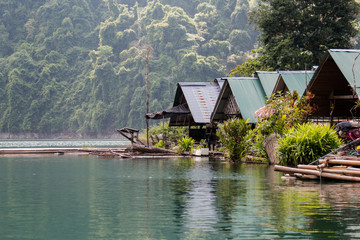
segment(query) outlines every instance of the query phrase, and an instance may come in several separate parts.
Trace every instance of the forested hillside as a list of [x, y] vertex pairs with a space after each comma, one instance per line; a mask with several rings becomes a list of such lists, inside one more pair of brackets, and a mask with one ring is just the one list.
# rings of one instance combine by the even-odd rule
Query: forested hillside
[[257, 5], [257, 0], [156, 0], [152, 1], [140, 0], [66, 0], [0, 0], [0, 133], [42, 133], [50, 136], [57, 133], [75, 133], [92, 135], [113, 133], [115, 128], [126, 127], [144, 128], [145, 124], [144, 116], [146, 109], [146, 91], [145, 80], [146, 66], [144, 56], [144, 50], [151, 46], [151, 53], [149, 63], [150, 111], [157, 111], [171, 106], [177, 81], [210, 81], [216, 77], [227, 76], [231, 69], [244, 61], [248, 51], [253, 48], [257, 34], [248, 24], [248, 12]]

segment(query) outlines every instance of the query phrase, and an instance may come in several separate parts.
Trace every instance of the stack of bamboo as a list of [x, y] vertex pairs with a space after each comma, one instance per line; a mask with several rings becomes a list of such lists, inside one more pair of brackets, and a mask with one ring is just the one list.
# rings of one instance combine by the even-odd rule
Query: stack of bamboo
[[353, 181], [360, 182], [360, 156], [345, 156], [333, 155], [329, 154], [324, 158], [319, 160], [319, 165], [298, 165], [297, 168], [285, 167], [286, 166], [275, 165], [275, 170], [287, 173], [291, 176], [302, 179], [316, 179], [325, 178], [341, 180], [348, 181]]

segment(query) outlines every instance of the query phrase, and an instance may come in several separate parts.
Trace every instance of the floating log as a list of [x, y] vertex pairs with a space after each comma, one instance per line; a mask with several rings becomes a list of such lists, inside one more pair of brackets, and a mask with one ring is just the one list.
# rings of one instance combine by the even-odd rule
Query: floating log
[[119, 153], [120, 157], [123, 158], [131, 158], [132, 156], [130, 154], [124, 153]]
[[313, 175], [320, 176], [320, 172], [316, 170], [304, 169], [288, 167], [277, 165], [275, 165], [274, 168], [274, 170], [279, 171], [290, 173], [297, 173], [308, 174]]
[[298, 165], [297, 167], [301, 169], [306, 169], [315, 170], [319, 169], [317, 167], [317, 165]]
[[323, 172], [327, 172], [331, 173], [340, 174], [354, 176], [360, 176], [360, 171], [347, 170], [335, 169], [325, 169], [327, 168], [323, 169]]
[[281, 179], [286, 180], [294, 180], [297, 178], [295, 177], [294, 176], [289, 174], [285, 174], [285, 176], [282, 176]]
[[[352, 170], [356, 170], [360, 171], [360, 169], [358, 168], [353, 168], [346, 166], [331, 166], [326, 168], [327, 169], [339, 169], [343, 170], [345, 169]], [[319, 170], [318, 169], [318, 165], [299, 165], [296, 167], [303, 169]]]
[[317, 170], [304, 169], [287, 167], [278, 165], [275, 165], [275, 170], [289, 173], [300, 173], [308, 175], [314, 175], [320, 177], [334, 179], [348, 181], [353, 181], [360, 182], [360, 177], [348, 176], [337, 174], [317, 171]]
[[149, 147], [138, 144], [133, 144], [132, 149], [134, 151], [135, 151], [143, 153], [162, 153], [175, 154], [175, 152], [171, 150], [166, 149], [157, 147]]
[[[325, 172], [338, 174], [354, 176], [360, 176], [360, 170], [358, 170], [351, 168], [341, 167], [343, 168], [323, 168], [322, 171]], [[315, 165], [298, 165], [298, 168], [305, 169], [317, 170], [317, 166]]]
[[305, 169], [316, 170], [323, 169], [327, 167], [327, 164], [323, 163], [319, 165], [298, 165], [297, 167], [301, 169]]
[[326, 159], [333, 160], [347, 160], [360, 161], [360, 157], [352, 156], [341, 156], [333, 155], [335, 156], [330, 156], [326, 157]]
[[113, 154], [117, 156], [120, 156], [122, 158], [129, 158], [132, 156], [130, 154], [126, 153], [120, 153], [115, 151], [111, 149], [108, 150]]
[[333, 165], [335, 166], [330, 166], [327, 168], [334, 169], [346, 169], [351, 167], [340, 165]]
[[328, 162], [326, 159], [325, 162], [318, 165], [317, 167], [318, 169], [322, 169], [328, 166]]
[[[360, 168], [352, 167], [345, 167], [349, 170], [360, 171]], [[340, 166], [339, 165], [339, 167], [340, 167]]]
[[295, 173], [294, 176], [298, 177], [296, 178], [304, 179], [308, 179], [315, 180], [319, 179], [319, 177], [314, 175], [309, 175], [297, 173]]
[[106, 153], [101, 153], [96, 156], [101, 157], [112, 157], [119, 156], [119, 155], [114, 153], [108, 152], [104, 152]]
[[322, 160], [318, 161], [321, 163], [325, 163], [327, 161], [329, 165], [339, 165], [356, 166], [360, 166], [360, 161], [348, 160]]

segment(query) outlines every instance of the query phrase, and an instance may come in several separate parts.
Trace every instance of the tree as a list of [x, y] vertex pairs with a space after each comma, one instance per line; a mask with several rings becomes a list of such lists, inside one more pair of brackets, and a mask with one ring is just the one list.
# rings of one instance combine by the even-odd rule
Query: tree
[[249, 49], [253, 48], [257, 32], [247, 25], [248, 12], [257, 0], [150, 0], [100, 0], [7, 0], [0, 3], [0, 130], [19, 133], [36, 132], [46, 134], [70, 133], [87, 134], [112, 134], [115, 128], [124, 127], [145, 128], [144, 114], [146, 110], [145, 96], [146, 92], [146, 63], [137, 52], [138, 46], [152, 45], [152, 58], [149, 62], [149, 111], [152, 112], [171, 107], [176, 88], [176, 81], [210, 81], [214, 78], [223, 76], [236, 65], [244, 61]]
[[267, 68], [266, 62], [266, 58], [264, 55], [260, 55], [255, 51], [257, 50], [252, 50], [252, 56], [248, 56], [250, 57], [243, 63], [244, 64], [238, 65], [233, 69], [232, 70], [229, 75], [231, 77], [236, 75], [247, 76], [253, 76], [253, 74], [257, 71], [270, 71], [274, 69], [270, 68]]
[[331, 48], [349, 48], [353, 47], [353, 38], [358, 32], [356, 25], [359, 12], [359, 4], [354, 0], [263, 0], [259, 7], [250, 13], [251, 20], [261, 32], [259, 37], [260, 49], [264, 56], [266, 65], [275, 69], [304, 69], [305, 63], [309, 66], [319, 63], [325, 51]]

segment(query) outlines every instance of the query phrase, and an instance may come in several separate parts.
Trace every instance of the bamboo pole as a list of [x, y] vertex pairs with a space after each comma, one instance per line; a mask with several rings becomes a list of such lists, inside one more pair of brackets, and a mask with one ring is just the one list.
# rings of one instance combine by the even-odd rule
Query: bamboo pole
[[349, 167], [345, 167], [349, 170], [360, 171], [360, 169], [359, 168]]
[[347, 160], [360, 161], [360, 157], [352, 156], [340, 156], [332, 155], [334, 156], [329, 156], [324, 159], [335, 160]]
[[[360, 161], [348, 160], [328, 160], [328, 164], [333, 165], [341, 165], [356, 166], [360, 166]], [[321, 160], [318, 162], [323, 163], [327, 160]]]
[[317, 165], [298, 165], [297, 167], [301, 169], [306, 169], [315, 170], [319, 169], [317, 167]]
[[275, 165], [274, 169], [277, 171], [279, 171], [291, 173], [300, 173], [308, 175], [313, 175], [326, 178], [335, 179], [347, 181], [353, 181], [360, 182], [360, 177], [347, 176], [338, 174], [323, 172], [322, 172], [315, 170], [304, 169], [294, 168], [277, 165]]
[[297, 173], [295, 173], [294, 176], [298, 177], [296, 178], [304, 179], [308, 179], [315, 180], [319, 179], [319, 177], [314, 175], [309, 175]]
[[[333, 166], [325, 168], [328, 169], [334, 169], [345, 170], [343, 169], [352, 170], [356, 170], [360, 171], [360, 169], [352, 168], [345, 166]], [[317, 165], [299, 165], [296, 167], [303, 169], [319, 170], [318, 169]]]
[[335, 169], [323, 169], [323, 172], [327, 172], [331, 173], [340, 174], [354, 176], [360, 176], [360, 171], [347, 170]]
[[[350, 168], [323, 168], [322, 171], [325, 172], [338, 174], [349, 175], [356, 176], [360, 176], [360, 169], [358, 170], [354, 170]], [[317, 166], [311, 165], [298, 165], [298, 168], [304, 169], [317, 170]]]

